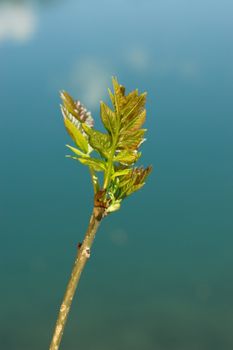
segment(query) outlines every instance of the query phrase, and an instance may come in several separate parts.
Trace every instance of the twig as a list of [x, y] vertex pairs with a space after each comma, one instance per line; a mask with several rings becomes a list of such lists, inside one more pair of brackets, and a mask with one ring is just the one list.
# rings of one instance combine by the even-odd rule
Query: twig
[[80, 279], [81, 274], [84, 268], [86, 263], [90, 256], [90, 250], [94, 240], [97, 231], [104, 214], [104, 208], [98, 207], [94, 207], [90, 220], [88, 228], [83, 242], [78, 250], [77, 254], [71, 275], [60, 309], [55, 328], [52, 340], [50, 346], [49, 350], [58, 350], [60, 345], [64, 330], [73, 298], [78, 284]]

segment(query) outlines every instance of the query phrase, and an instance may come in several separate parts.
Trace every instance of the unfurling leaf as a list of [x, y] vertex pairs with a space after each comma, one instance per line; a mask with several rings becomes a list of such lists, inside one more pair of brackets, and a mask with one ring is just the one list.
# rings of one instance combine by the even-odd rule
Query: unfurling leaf
[[107, 129], [113, 138], [115, 134], [116, 134], [119, 127], [119, 121], [117, 117], [115, 112], [110, 109], [104, 102], [101, 102], [100, 105], [100, 112], [102, 121], [106, 129]]
[[107, 213], [111, 213], [120, 209], [121, 203], [121, 201], [120, 200], [116, 200], [114, 203], [110, 204], [111, 205], [107, 208], [106, 212], [107, 210]]
[[88, 153], [88, 144], [87, 140], [82, 133], [68, 118], [64, 117], [64, 123], [67, 130], [73, 140], [76, 144], [84, 153]]
[[93, 127], [94, 123], [94, 121], [91, 115], [91, 114], [84, 106], [80, 101], [74, 101], [70, 95], [67, 92], [63, 91], [62, 93], [61, 91], [61, 96], [63, 103], [63, 110], [64, 110], [69, 113], [75, 118], [79, 121], [80, 124], [85, 123], [89, 126], [92, 127]]
[[140, 146], [144, 140], [145, 129], [140, 129], [145, 121], [146, 115], [145, 105], [146, 99], [146, 93], [139, 95], [137, 90], [133, 91], [127, 95], [125, 93], [125, 89], [119, 84], [115, 78], [113, 80], [114, 94], [110, 93], [110, 97], [113, 103], [114, 110], [118, 124], [117, 133], [118, 131], [116, 146], [116, 150], [137, 150]]
[[80, 157], [86, 158], [90, 158], [88, 157], [90, 156], [82, 152], [78, 149], [69, 145], [66, 145], [67, 147], [77, 155]]
[[127, 174], [126, 175], [119, 178], [119, 186], [120, 190], [119, 194], [119, 198], [123, 198], [140, 189], [145, 183], [145, 181], [148, 176], [152, 170], [152, 166], [150, 166], [146, 168], [145, 169], [141, 167], [139, 168], [134, 168]]
[[113, 179], [117, 177], [126, 175], [132, 170], [129, 168], [125, 168], [127, 169], [118, 170], [117, 169], [111, 177], [111, 179]]
[[63, 102], [63, 104], [66, 110], [78, 119], [79, 118], [78, 113], [76, 109], [75, 103], [71, 96], [66, 92], [64, 91], [62, 91], [60, 95]]
[[126, 149], [137, 150], [144, 140], [144, 135], [146, 131], [146, 129], [142, 129], [132, 132], [126, 132], [122, 135], [119, 137], [118, 148], [119, 149]]
[[120, 152], [116, 155], [115, 154], [114, 161], [117, 162], [118, 162], [125, 165], [130, 165], [134, 163], [138, 160], [141, 155], [142, 154], [135, 151], [129, 151], [125, 150]]
[[106, 169], [105, 163], [102, 161], [98, 159], [94, 158], [86, 157], [86, 158], [70, 156], [70, 155], [65, 156], [68, 158], [70, 158], [76, 160], [77, 160], [81, 163], [90, 167], [94, 170], [97, 171], [105, 171]]
[[93, 148], [95, 150], [102, 156], [107, 159], [109, 156], [111, 149], [111, 139], [109, 135], [98, 131], [88, 127], [89, 126], [83, 125], [83, 128], [89, 138], [89, 142], [90, 144]]
[[[104, 193], [102, 201], [108, 213], [112, 212], [118, 209], [123, 199], [144, 186], [147, 177], [151, 171], [151, 167], [144, 168], [140, 167], [133, 167], [140, 157], [141, 153], [139, 149], [141, 145], [145, 140], [145, 135], [146, 129], [142, 128], [146, 118], [146, 111], [145, 107], [146, 99], [146, 93], [139, 93], [137, 89], [127, 94], [125, 88], [119, 84], [116, 78], [113, 78], [113, 92], [109, 90], [110, 99], [112, 103], [112, 107], [101, 101], [100, 104], [100, 114], [102, 122], [106, 132], [97, 131], [93, 127], [93, 120], [90, 114], [84, 106], [78, 101], [74, 101], [70, 95], [64, 92], [61, 95], [63, 102], [62, 110], [66, 127], [68, 131], [78, 148], [67, 146], [71, 151], [75, 153], [76, 157], [70, 157], [90, 167], [92, 180], [95, 193], [97, 193], [97, 188]], [[95, 172], [103, 171], [103, 182], [101, 187], [100, 180], [96, 176]], [[97, 152], [97, 158], [90, 157], [91, 150]]]
[[146, 117], [146, 110], [144, 109], [137, 117], [132, 119], [130, 122], [126, 123], [126, 125], [122, 127], [121, 132], [123, 134], [125, 133], [123, 132], [129, 131], [127, 132], [132, 132], [137, 130], [141, 128], [141, 127], [145, 121]]
[[79, 158], [79, 161], [83, 164], [87, 165], [91, 167], [96, 171], [105, 171], [106, 169], [106, 167], [104, 161], [98, 159], [92, 158]]

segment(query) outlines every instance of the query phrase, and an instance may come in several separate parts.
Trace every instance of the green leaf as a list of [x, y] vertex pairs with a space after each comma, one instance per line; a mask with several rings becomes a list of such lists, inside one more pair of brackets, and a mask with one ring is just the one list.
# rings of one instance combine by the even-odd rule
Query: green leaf
[[122, 135], [120, 136], [119, 141], [117, 147], [117, 149], [126, 149], [137, 150], [141, 144], [144, 140], [144, 135], [146, 131], [146, 129], [142, 129], [132, 132], [126, 132]]
[[79, 162], [92, 168], [93, 170], [98, 171], [105, 171], [106, 167], [104, 162], [98, 159], [94, 158], [86, 158], [76, 157], [68, 155], [65, 157], [70, 158], [79, 161]]
[[88, 144], [87, 140], [81, 132], [68, 118], [64, 117], [64, 123], [67, 130], [73, 140], [76, 144], [84, 153], [88, 153]]
[[128, 131], [132, 132], [137, 130], [141, 128], [141, 127], [144, 123], [146, 118], [146, 110], [144, 109], [141, 113], [123, 126], [121, 130], [121, 134], [122, 134], [126, 131]]
[[94, 158], [78, 158], [78, 159], [82, 164], [87, 165], [94, 169], [96, 171], [105, 171], [106, 169], [105, 162], [101, 160]]
[[66, 145], [66, 147], [67, 147], [72, 151], [79, 156], [86, 158], [90, 158], [88, 157], [90, 156], [82, 152], [78, 149], [69, 145]]
[[125, 195], [128, 196], [133, 193], [137, 191], [142, 188], [145, 184], [146, 183], [140, 183], [142, 184], [134, 185], [130, 187], [129, 188], [126, 192]]
[[[117, 210], [120, 206], [121, 200], [143, 187], [146, 179], [151, 171], [151, 167], [144, 168], [139, 167], [132, 168], [132, 164], [136, 163], [141, 154], [138, 150], [140, 146], [145, 139], [144, 136], [146, 129], [142, 129], [146, 116], [145, 104], [146, 102], [146, 93], [139, 93], [137, 89], [127, 94], [124, 87], [118, 83], [117, 78], [112, 78], [113, 92], [109, 91], [110, 97], [113, 107], [111, 108], [103, 102], [100, 103], [100, 112], [102, 123], [107, 132], [101, 132], [93, 129], [93, 120], [90, 114], [80, 101], [74, 101], [71, 96], [64, 92], [62, 94], [64, 119], [67, 130], [75, 142], [78, 147], [67, 146], [71, 151], [75, 153], [76, 157], [70, 157], [90, 167], [95, 193], [101, 188], [105, 194], [103, 199], [109, 212]], [[102, 187], [99, 183], [94, 171], [104, 171]], [[98, 152], [102, 159], [90, 158], [88, 151], [93, 149]]]
[[128, 196], [139, 189], [144, 186], [145, 182], [146, 179], [152, 170], [152, 166], [150, 166], [146, 168], [145, 169], [141, 167], [139, 168], [134, 168], [126, 175], [119, 178], [119, 181], [118, 186], [120, 190], [118, 197], [118, 199], [121, 198], [123, 199], [124, 197]]
[[111, 179], [113, 179], [117, 177], [126, 175], [132, 170], [129, 168], [125, 169], [115, 171], [111, 177]]
[[134, 163], [138, 160], [141, 155], [142, 154], [135, 151], [129, 151], [125, 150], [127, 151], [122, 151], [117, 154], [114, 158], [114, 161], [122, 164], [129, 165]]
[[117, 130], [119, 127], [119, 121], [117, 118], [116, 113], [111, 110], [105, 103], [101, 101], [100, 105], [100, 109], [101, 117], [103, 123], [105, 127], [110, 133], [112, 136], [113, 138], [117, 131]]
[[128, 102], [126, 104], [124, 108], [124, 114], [122, 120], [122, 122], [128, 122], [134, 118], [138, 117], [144, 109], [144, 108], [146, 101], [146, 93], [142, 93], [141, 95], [137, 95], [132, 98], [128, 98]]
[[89, 138], [89, 142], [93, 149], [97, 151], [100, 155], [107, 159], [109, 156], [111, 149], [111, 139], [110, 135], [103, 133], [88, 127], [88, 126], [84, 124], [83, 127], [84, 131], [85, 131]]
[[[113, 78], [113, 84], [114, 94], [110, 93], [110, 97], [112, 101], [115, 112], [116, 118], [119, 124], [116, 130], [118, 131], [116, 146], [116, 150], [123, 149], [127, 150], [129, 149], [133, 150], [137, 150], [143, 141], [144, 137], [145, 129], [140, 129], [145, 121], [146, 115], [145, 105], [146, 99], [146, 93], [139, 94], [137, 89], [133, 91], [126, 95], [125, 92], [125, 88], [119, 84], [116, 78]], [[109, 125], [104, 120], [104, 125], [108, 130], [112, 130]]]
[[110, 89], [108, 88], [109, 95], [113, 106], [114, 106], [115, 100], [114, 96]]
[[[137, 89], [131, 92], [127, 95], [123, 86], [119, 84], [116, 78], [112, 78], [113, 88], [113, 94], [109, 89], [109, 93], [113, 106], [114, 110], [110, 109], [105, 103], [101, 102], [101, 116], [104, 126], [112, 137], [112, 143], [110, 148], [104, 155], [109, 162], [107, 171], [104, 177], [104, 188], [108, 188], [114, 168], [114, 162], [128, 166], [136, 162], [141, 154], [137, 152], [139, 147], [145, 139], [144, 136], [146, 130], [141, 128], [145, 121], [146, 115], [145, 105], [146, 99], [146, 93], [139, 94]], [[89, 140], [89, 141], [92, 146], [93, 141]], [[97, 149], [96, 144], [93, 148]], [[103, 149], [101, 149], [101, 150], [103, 154]]]
[[119, 188], [126, 188], [126, 186], [129, 186], [131, 182], [132, 183], [133, 183], [133, 179], [129, 177], [122, 177], [120, 180], [119, 184], [118, 185]]

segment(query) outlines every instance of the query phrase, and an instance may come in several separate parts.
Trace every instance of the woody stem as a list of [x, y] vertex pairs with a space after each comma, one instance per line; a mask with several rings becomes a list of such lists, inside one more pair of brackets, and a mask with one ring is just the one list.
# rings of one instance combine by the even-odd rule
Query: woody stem
[[85, 236], [84, 240], [80, 248], [77, 253], [70, 279], [67, 286], [66, 290], [59, 312], [52, 340], [50, 346], [49, 350], [58, 350], [60, 345], [64, 330], [74, 295], [82, 272], [90, 255], [90, 249], [92, 245], [98, 228], [103, 217], [104, 210], [98, 207], [94, 207], [87, 230]]

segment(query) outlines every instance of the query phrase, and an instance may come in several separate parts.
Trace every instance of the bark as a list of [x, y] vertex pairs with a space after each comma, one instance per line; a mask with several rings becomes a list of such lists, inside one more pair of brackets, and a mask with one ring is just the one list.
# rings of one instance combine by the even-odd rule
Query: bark
[[78, 250], [71, 275], [60, 309], [55, 328], [52, 340], [50, 346], [49, 350], [58, 350], [60, 345], [66, 323], [75, 291], [79, 282], [81, 274], [90, 256], [90, 250], [97, 231], [101, 221], [103, 217], [104, 209], [100, 207], [94, 207], [86, 234], [84, 240]]

